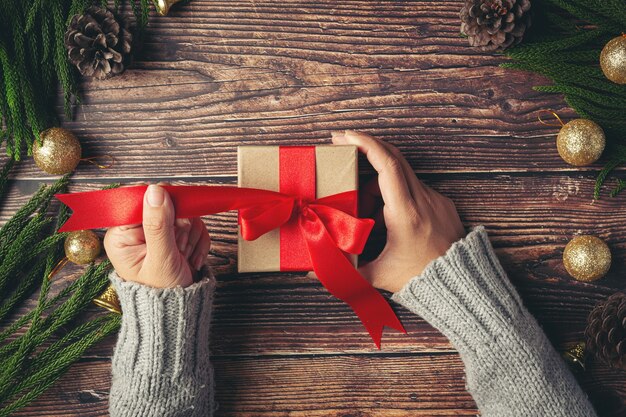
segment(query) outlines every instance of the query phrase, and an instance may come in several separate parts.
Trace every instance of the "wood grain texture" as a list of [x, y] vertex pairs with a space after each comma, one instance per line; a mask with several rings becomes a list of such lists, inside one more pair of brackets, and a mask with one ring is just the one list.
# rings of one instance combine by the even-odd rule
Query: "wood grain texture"
[[[361, 129], [398, 145], [422, 180], [453, 199], [466, 226], [485, 225], [502, 263], [530, 309], [559, 350], [581, 339], [587, 314], [595, 304], [616, 290], [625, 289], [626, 229], [625, 196], [591, 202], [594, 177], [603, 160], [591, 167], [572, 169], [559, 158], [554, 145], [557, 128], [540, 124], [536, 118], [543, 109], [555, 109], [566, 119], [574, 116], [559, 96], [533, 92], [532, 86], [547, 83], [540, 76], [498, 68], [505, 58], [472, 50], [460, 36], [458, 14], [462, 1], [276, 0], [226, 1], [196, 0], [174, 7], [168, 17], [153, 17], [142, 47], [128, 72], [107, 81], [83, 81], [83, 102], [74, 120], [63, 123], [80, 137], [85, 156], [112, 155], [117, 162], [106, 171], [84, 162], [75, 173], [71, 191], [94, 190], [109, 183], [164, 180], [177, 184], [236, 184], [236, 146], [254, 144], [327, 144], [331, 130]], [[329, 295], [317, 281], [302, 274], [236, 274], [236, 214], [229, 213], [204, 217], [213, 239], [210, 261], [219, 275], [212, 334], [219, 416], [254, 417], [387, 417], [476, 415], [476, 407], [465, 389], [462, 363], [446, 339], [423, 320], [395, 306], [410, 335], [385, 332], [382, 351], [377, 351], [349, 308]], [[95, 346], [57, 385], [17, 416], [106, 416], [110, 381], [110, 356], [115, 337]], [[609, 243], [615, 260], [608, 277], [589, 285], [569, 279], [561, 264], [562, 249], [574, 234], [597, 234]], [[578, 377], [602, 417], [626, 416], [626, 374], [592, 362], [588, 372]], [[49, 177], [27, 160], [12, 172], [13, 181], [0, 211], [0, 225]], [[80, 268], [69, 266], [53, 282], [56, 290], [80, 274]], [[363, 182], [373, 172], [362, 158], [360, 168]]]
[[[455, 354], [423, 355], [412, 354], [399, 356], [379, 355], [342, 355], [271, 358], [261, 357], [214, 357], [216, 385], [217, 416], [227, 416], [367, 417], [382, 416], [389, 417], [438, 416], [475, 416], [477, 412], [475, 404], [465, 389], [463, 364]], [[108, 360], [92, 359], [75, 364], [66, 376], [28, 408], [14, 415], [25, 417], [60, 415], [69, 416], [77, 415], [92, 417], [106, 415], [110, 382], [110, 364]], [[606, 417], [620, 417], [626, 408], [623, 398], [626, 393], [623, 383], [623, 375], [597, 365], [592, 376], [586, 375], [578, 378], [581, 384], [598, 410]]]

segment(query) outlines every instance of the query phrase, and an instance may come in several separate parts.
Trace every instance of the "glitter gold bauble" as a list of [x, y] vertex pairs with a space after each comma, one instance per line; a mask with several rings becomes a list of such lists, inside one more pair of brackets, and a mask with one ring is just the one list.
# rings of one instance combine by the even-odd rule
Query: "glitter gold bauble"
[[72, 262], [76, 264], [85, 264], [93, 262], [97, 258], [101, 251], [101, 243], [99, 238], [92, 230], [81, 230], [69, 233], [65, 241], [64, 247], [66, 257]]
[[66, 129], [54, 127], [41, 132], [41, 144], [35, 138], [32, 151], [34, 160], [38, 167], [47, 173], [55, 175], [62, 175], [72, 172], [81, 160], [81, 147], [79, 142], [75, 135]]
[[171, 6], [181, 1], [182, 0], [156, 0], [155, 5], [157, 12], [162, 16], [163, 16], [167, 15]]
[[594, 281], [604, 276], [608, 271], [611, 265], [611, 253], [609, 248], [604, 241], [594, 236], [584, 235], [575, 237], [566, 245], [563, 255], [563, 259], [564, 265], [568, 273], [574, 278], [580, 281], [589, 282]]
[[122, 314], [120, 302], [116, 292], [113, 286], [109, 285], [103, 293], [93, 300], [94, 304], [116, 314]]
[[600, 55], [600, 66], [605, 76], [611, 81], [618, 84], [626, 84], [626, 34], [612, 39], [603, 48]]
[[593, 163], [599, 159], [605, 147], [605, 135], [603, 129], [596, 123], [587, 119], [576, 119], [569, 122], [562, 127], [558, 134], [556, 142], [558, 152], [562, 159], [569, 164], [576, 166], [585, 166]]

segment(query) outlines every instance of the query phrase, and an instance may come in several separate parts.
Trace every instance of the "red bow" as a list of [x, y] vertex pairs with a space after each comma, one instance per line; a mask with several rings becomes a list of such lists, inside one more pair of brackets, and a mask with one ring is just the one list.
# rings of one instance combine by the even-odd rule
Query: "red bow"
[[[374, 223], [372, 219], [361, 219], [348, 214], [356, 199], [356, 191], [349, 191], [310, 201], [280, 193], [266, 190], [225, 186], [164, 186], [173, 202], [177, 218], [187, 218], [219, 213], [231, 210], [239, 210], [239, 222], [243, 239], [252, 240], [295, 219], [306, 244], [313, 269], [318, 278], [331, 294], [349, 304], [358, 316], [379, 349], [384, 325], [406, 332], [387, 301], [359, 274], [344, 253], [357, 254], [361, 253]], [[134, 186], [104, 190], [67, 194], [57, 194], [56, 197], [72, 209], [74, 213], [58, 231], [62, 232], [142, 223], [143, 197], [147, 186]]]

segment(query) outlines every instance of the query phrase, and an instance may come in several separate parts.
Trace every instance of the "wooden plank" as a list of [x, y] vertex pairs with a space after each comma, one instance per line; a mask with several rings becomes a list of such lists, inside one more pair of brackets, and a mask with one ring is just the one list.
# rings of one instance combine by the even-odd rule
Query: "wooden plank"
[[[473, 50], [458, 34], [460, 2], [388, 2], [374, 5], [367, 1], [310, 3], [302, 0], [279, 5], [272, 1], [238, 2], [193, 1], [164, 18], [154, 18], [146, 35], [146, 42], [131, 69], [121, 76], [104, 81], [83, 81], [84, 103], [78, 110], [75, 120], [64, 124], [81, 138], [86, 156], [112, 155], [118, 163], [105, 173], [85, 163], [76, 173], [76, 178], [186, 176], [195, 175], [234, 176], [237, 144], [327, 144], [330, 130], [363, 129], [398, 145], [419, 172], [472, 172], [571, 170], [557, 155], [554, 141], [557, 128], [540, 124], [536, 117], [542, 109], [558, 108], [566, 118], [574, 115], [563, 107], [562, 97], [535, 92], [530, 87], [547, 82], [539, 76], [498, 68], [505, 58]], [[48, 177], [29, 162], [14, 174], [19, 177]]]
[[[442, 355], [364, 356], [337, 356], [276, 358], [254, 357], [213, 357], [212, 361], [215, 368], [217, 416], [249, 417], [308, 416], [317, 417], [378, 416], [391, 417], [476, 415], [477, 411], [472, 399], [465, 390], [463, 365], [457, 355], [451, 354]], [[19, 412], [14, 416], [71, 416], [76, 415], [92, 417], [107, 415], [110, 380], [110, 362], [98, 360], [81, 362], [73, 366], [67, 375], [28, 408]], [[600, 364], [593, 364], [590, 371], [577, 377], [601, 417], [620, 417], [626, 409], [625, 396], [624, 371], [611, 370]]]

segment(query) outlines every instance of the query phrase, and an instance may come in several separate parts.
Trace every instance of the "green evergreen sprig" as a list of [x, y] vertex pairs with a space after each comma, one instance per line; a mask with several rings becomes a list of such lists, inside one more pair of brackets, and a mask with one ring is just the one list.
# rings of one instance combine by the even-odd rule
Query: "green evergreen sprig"
[[[61, 203], [54, 209], [51, 204], [54, 194], [66, 191], [69, 180], [69, 174], [50, 186], [43, 185], [0, 229], [0, 324], [4, 329], [0, 334], [0, 417], [7, 416], [29, 403], [59, 379], [84, 353], [87, 349], [119, 328], [120, 316], [112, 314], [102, 315], [81, 324], [79, 317], [92, 300], [104, 291], [109, 283], [108, 276], [111, 266], [108, 260], [89, 266], [82, 275], [67, 285], [55, 296], [50, 296], [51, 282], [50, 274], [63, 254], [63, 241], [67, 234], [57, 232], [69, 216], [67, 207]], [[39, 286], [39, 294], [36, 307], [20, 317], [11, 318], [17, 307], [34, 294]], [[5, 187], [12, 162], [7, 162], [0, 175], [0, 186]], [[5, 200], [8, 193], [2, 192], [0, 197]]]
[[[599, 66], [600, 51], [608, 41], [626, 31], [626, 3], [622, 0], [537, 0], [533, 3], [534, 15], [534, 22], [525, 42], [505, 53], [513, 60], [502, 65], [502, 67], [520, 69], [539, 73], [551, 79], [552, 85], [533, 87], [538, 91], [563, 94], [567, 104], [581, 116], [593, 120], [602, 126], [607, 136], [608, 145], [606, 153], [610, 155], [610, 160], [597, 177], [594, 198], [599, 198], [601, 186], [610, 172], [626, 161], [626, 154], [618, 149], [626, 140], [626, 86], [613, 83], [605, 77]], [[610, 194], [615, 195], [625, 187], [619, 187]]]
[[[59, 83], [63, 92], [65, 116], [71, 118], [73, 105], [79, 102], [78, 80], [77, 71], [69, 62], [64, 42], [64, 37], [69, 21], [75, 14], [79, 14], [92, 4], [97, 3], [120, 10], [121, 5], [119, 1], [93, 0], [1, 0], [0, 5], [0, 143], [6, 142], [6, 154], [15, 160], [20, 160], [25, 149], [27, 154], [31, 156], [33, 140], [38, 139], [41, 131], [59, 123], [54, 107]], [[150, 0], [129, 0], [137, 23], [138, 34], [141, 34], [147, 24], [150, 7]]]

